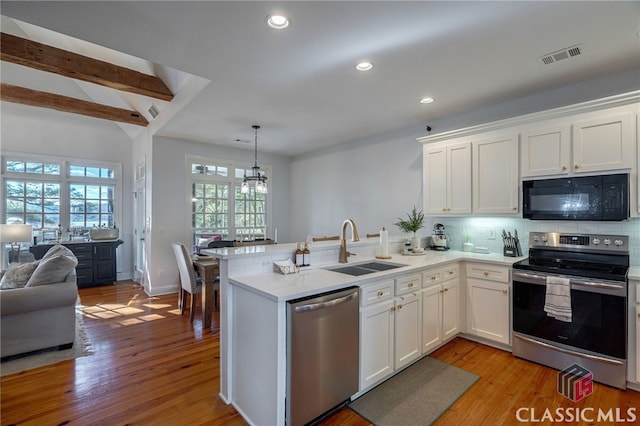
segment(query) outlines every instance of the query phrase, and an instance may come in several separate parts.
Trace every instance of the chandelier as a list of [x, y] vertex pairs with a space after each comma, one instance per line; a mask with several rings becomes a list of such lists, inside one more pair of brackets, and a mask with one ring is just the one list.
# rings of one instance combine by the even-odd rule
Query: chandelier
[[257, 193], [267, 193], [268, 191], [267, 185], [266, 181], [267, 179], [266, 175], [260, 172], [260, 168], [257, 164], [257, 133], [260, 126], [258, 125], [253, 125], [252, 127], [255, 133], [255, 145], [254, 152], [255, 158], [254, 165], [252, 168], [252, 172], [251, 176], [247, 176], [245, 171], [243, 182], [241, 186], [241, 193], [249, 193], [249, 182], [255, 181], [255, 189]]

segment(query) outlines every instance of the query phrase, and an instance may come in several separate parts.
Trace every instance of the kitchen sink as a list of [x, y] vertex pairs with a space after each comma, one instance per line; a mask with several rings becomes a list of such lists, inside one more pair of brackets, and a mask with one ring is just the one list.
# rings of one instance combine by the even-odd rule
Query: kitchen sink
[[399, 268], [407, 265], [388, 262], [370, 261], [371, 262], [366, 262], [323, 268], [335, 272], [342, 273], [354, 276], [359, 276]]

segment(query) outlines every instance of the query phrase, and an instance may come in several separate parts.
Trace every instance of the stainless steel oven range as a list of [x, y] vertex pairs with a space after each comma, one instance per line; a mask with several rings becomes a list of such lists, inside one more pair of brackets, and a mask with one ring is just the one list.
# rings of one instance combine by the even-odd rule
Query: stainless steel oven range
[[575, 363], [592, 372], [593, 380], [622, 389], [626, 388], [627, 350], [627, 274], [629, 266], [628, 236], [612, 235], [597, 235], [531, 232], [529, 238], [529, 258], [513, 264], [513, 355], [561, 370]]

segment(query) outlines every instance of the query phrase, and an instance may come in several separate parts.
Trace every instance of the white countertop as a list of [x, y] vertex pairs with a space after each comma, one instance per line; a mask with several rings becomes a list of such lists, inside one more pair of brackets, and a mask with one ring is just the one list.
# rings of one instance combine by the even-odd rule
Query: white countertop
[[640, 266], [631, 266], [628, 271], [628, 279], [631, 280], [640, 280]]
[[259, 273], [259, 274], [229, 277], [230, 283], [250, 290], [277, 301], [285, 301], [305, 297], [354, 285], [363, 285], [389, 277], [394, 277], [407, 274], [426, 267], [443, 265], [447, 263], [463, 260], [473, 260], [509, 266], [525, 257], [505, 257], [500, 254], [482, 254], [457, 251], [450, 250], [446, 252], [432, 251], [426, 251], [423, 256], [406, 256], [399, 254], [392, 255], [391, 259], [380, 260], [384, 262], [400, 263], [408, 266], [361, 276], [353, 276], [324, 269], [331, 266], [355, 264], [378, 259], [372, 258], [364, 258], [344, 264], [337, 264], [315, 265], [310, 269], [287, 275], [274, 272]]

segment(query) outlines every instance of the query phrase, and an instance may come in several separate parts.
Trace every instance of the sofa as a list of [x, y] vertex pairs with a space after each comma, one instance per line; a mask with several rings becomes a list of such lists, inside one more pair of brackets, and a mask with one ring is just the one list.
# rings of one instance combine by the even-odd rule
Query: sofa
[[0, 357], [5, 358], [11, 356], [54, 347], [63, 348], [71, 348], [75, 340], [76, 308], [78, 297], [75, 268], [77, 259], [70, 250], [61, 245], [55, 245], [38, 261], [10, 266], [3, 274], [0, 284]]

